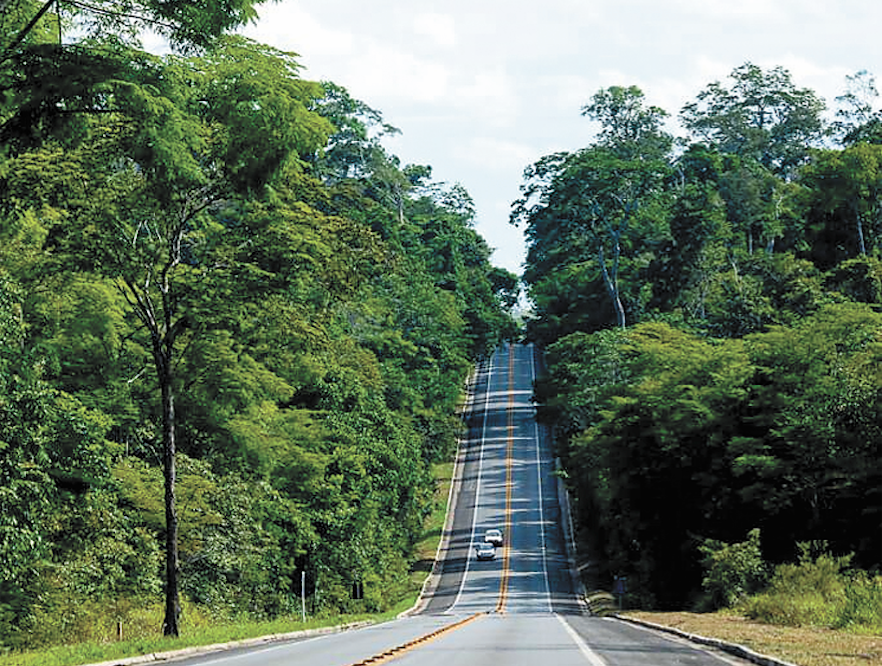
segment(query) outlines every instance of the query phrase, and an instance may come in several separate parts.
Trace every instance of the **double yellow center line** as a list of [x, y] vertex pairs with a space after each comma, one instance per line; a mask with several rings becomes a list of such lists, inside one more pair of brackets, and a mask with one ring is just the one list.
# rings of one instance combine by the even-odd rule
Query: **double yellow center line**
[[504, 533], [502, 567], [499, 595], [495, 613], [504, 613], [507, 600], [510, 566], [510, 557], [509, 559], [512, 527], [511, 514], [512, 492], [512, 464], [514, 440], [514, 410], [515, 404], [514, 381], [514, 368], [515, 348], [513, 344], [509, 344], [508, 383], [507, 428], [505, 466], [506, 470], [506, 476], [505, 483], [506, 495], [504, 515]]
[[432, 632], [419, 637], [413, 640], [353, 664], [350, 666], [376, 666], [397, 658], [410, 651], [434, 640], [447, 633], [456, 630], [486, 614], [482, 613], [477, 613], [455, 623], [440, 628]]
[[[503, 548], [502, 565], [498, 602], [495, 608], [495, 613], [504, 613], [507, 599], [510, 568], [509, 558], [512, 522], [511, 517], [512, 489], [512, 461], [514, 441], [514, 410], [515, 404], [514, 381], [514, 366], [515, 346], [510, 343], [508, 370], [509, 374], [508, 389], [506, 453], [505, 461], [506, 471], [506, 478], [505, 482], [506, 494], [504, 514]], [[447, 633], [460, 628], [485, 615], [482, 611], [457, 622], [447, 625], [413, 640], [353, 664], [350, 666], [377, 666], [394, 659]]]

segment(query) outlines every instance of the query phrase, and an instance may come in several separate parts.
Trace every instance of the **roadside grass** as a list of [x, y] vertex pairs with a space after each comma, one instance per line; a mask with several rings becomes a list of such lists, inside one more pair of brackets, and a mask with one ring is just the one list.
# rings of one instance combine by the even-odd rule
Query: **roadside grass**
[[427, 576], [431, 573], [438, 546], [443, 534], [446, 517], [447, 502], [454, 469], [454, 462], [444, 462], [432, 464], [432, 473], [436, 486], [431, 512], [426, 520], [422, 536], [415, 546], [415, 559], [410, 570], [410, 582], [418, 594]]
[[[380, 615], [357, 615], [307, 619], [302, 623], [299, 616], [288, 616], [269, 621], [244, 621], [206, 624], [182, 621], [182, 635], [178, 638], [156, 637], [140, 637], [112, 642], [88, 643], [50, 647], [31, 651], [0, 654], [0, 666], [74, 666], [179, 650], [196, 647], [228, 643], [267, 636], [276, 636], [298, 631], [343, 625], [360, 622], [380, 622], [396, 616], [394, 610]], [[145, 619], [154, 619], [150, 626], [160, 627], [163, 610], [161, 604], [145, 610]]]
[[711, 542], [701, 549], [706, 553], [704, 586], [706, 596], [696, 606], [696, 610], [723, 606], [718, 612], [694, 613], [681, 612], [663, 613], [633, 611], [625, 615], [699, 635], [742, 645], [760, 653], [802, 666], [852, 666], [882, 663], [882, 575], [849, 568], [852, 555], [836, 556], [829, 553], [825, 542], [798, 543], [799, 561], [779, 564], [773, 568], [761, 561], [759, 530], [752, 530], [747, 542], [734, 544]]
[[882, 663], [882, 635], [873, 635], [816, 627], [791, 627], [761, 623], [730, 611], [720, 611], [711, 613], [661, 612], [628, 611], [624, 615], [695, 634], [745, 646], [758, 653], [774, 657], [801, 666], [865, 666]]

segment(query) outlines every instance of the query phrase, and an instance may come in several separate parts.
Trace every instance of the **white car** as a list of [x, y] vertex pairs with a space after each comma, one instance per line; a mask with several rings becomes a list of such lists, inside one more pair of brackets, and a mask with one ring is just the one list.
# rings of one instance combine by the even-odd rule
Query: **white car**
[[495, 559], [496, 553], [494, 545], [488, 542], [481, 542], [476, 545], [475, 550], [476, 560], [491, 560]]
[[497, 547], [503, 545], [503, 535], [500, 529], [489, 529], [485, 531], [484, 538], [484, 543], [489, 543]]

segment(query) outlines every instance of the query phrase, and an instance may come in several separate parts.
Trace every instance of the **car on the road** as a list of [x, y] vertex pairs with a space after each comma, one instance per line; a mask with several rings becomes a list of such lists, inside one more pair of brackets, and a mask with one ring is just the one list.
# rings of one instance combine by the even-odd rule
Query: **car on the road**
[[486, 542], [481, 542], [476, 545], [475, 549], [476, 559], [479, 560], [491, 560], [495, 559], [496, 553], [495, 547], [492, 543]]
[[487, 529], [484, 534], [484, 542], [489, 543], [497, 547], [503, 545], [503, 535], [500, 529]]

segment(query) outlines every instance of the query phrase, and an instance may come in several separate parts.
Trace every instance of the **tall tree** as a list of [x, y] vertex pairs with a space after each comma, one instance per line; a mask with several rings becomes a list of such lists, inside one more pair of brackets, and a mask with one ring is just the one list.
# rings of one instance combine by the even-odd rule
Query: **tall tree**
[[669, 223], [670, 239], [663, 243], [645, 272], [653, 288], [653, 307], [663, 311], [684, 307], [688, 318], [699, 320], [704, 319], [708, 290], [714, 277], [728, 262], [728, 252], [732, 239], [732, 228], [726, 216], [726, 203], [719, 191], [723, 169], [723, 157], [716, 151], [695, 143], [673, 165], [678, 180], [674, 190]]
[[513, 206], [511, 218], [513, 224], [525, 224], [529, 245], [526, 279], [530, 283], [532, 271], [544, 272], [554, 265], [590, 261], [597, 270], [613, 312], [616, 325], [624, 328], [627, 319], [621, 286], [621, 271], [625, 249], [633, 249], [637, 239], [657, 236], [665, 223], [661, 203], [669, 167], [666, 158], [673, 139], [662, 129], [663, 111], [656, 107], [646, 107], [640, 88], [614, 87], [597, 92], [582, 114], [601, 123], [598, 143], [579, 151], [546, 156], [525, 171], [526, 182], [521, 188], [523, 196]]
[[166, 2], [162, 0], [137, 0], [125, 2], [118, 0], [95, 0], [87, 3], [52, 0], [5, 0], [2, 13], [15, 20], [15, 29], [4, 33], [13, 36], [9, 42], [4, 43], [0, 58], [8, 58], [23, 44], [33, 41], [34, 34], [44, 31], [48, 23], [58, 37], [64, 27], [73, 27], [71, 32], [77, 36], [102, 37], [112, 34], [131, 46], [139, 45], [139, 36], [148, 30], [168, 38], [172, 46], [180, 50], [206, 48], [220, 35], [243, 25], [257, 18], [256, 6], [266, 0], [211, 0], [195, 5], [179, 2]]
[[825, 104], [812, 90], [795, 86], [788, 71], [780, 66], [766, 72], [750, 62], [733, 69], [729, 77], [732, 82], [728, 87], [719, 81], [710, 84], [699, 94], [696, 101], [685, 105], [680, 114], [681, 123], [699, 139], [715, 144], [721, 152], [734, 154], [754, 160], [777, 175], [790, 176], [795, 168], [806, 161], [810, 147], [818, 144], [824, 134], [824, 125], [821, 116]]
[[877, 250], [882, 242], [882, 145], [861, 142], [840, 150], [819, 151], [801, 173], [801, 181], [807, 188], [805, 198], [808, 202], [807, 219], [809, 246], [809, 255], [821, 269], [830, 268], [842, 261], [869, 254]]
[[129, 48], [140, 49], [140, 35], [148, 30], [164, 36], [175, 50], [183, 52], [205, 52], [221, 35], [257, 18], [256, 7], [265, 0], [210, 0], [198, 4], [157, 0], [97, 0], [93, 2], [62, 2], [58, 0], [7, 0], [0, 15], [0, 143], [18, 150], [36, 145], [50, 136], [74, 142], [88, 138], [87, 117], [113, 111], [115, 99], [108, 91], [123, 81], [132, 81]]
[[625, 159], [638, 158], [646, 158], [665, 159], [672, 146], [672, 136], [664, 130], [664, 123], [669, 114], [660, 107], [646, 104], [644, 93], [636, 86], [625, 87], [613, 86], [595, 92], [590, 103], [582, 107], [582, 115], [600, 123], [601, 128], [597, 138], [597, 144], [610, 149], [618, 156]]
[[875, 77], [864, 69], [846, 77], [847, 87], [844, 94], [836, 98], [840, 108], [836, 112], [837, 119], [833, 125], [833, 129], [843, 144], [847, 146], [862, 142], [882, 144], [882, 109], [874, 109], [879, 96]]
[[96, 185], [87, 219], [92, 221], [75, 235], [70, 228], [57, 227], [51, 241], [58, 250], [114, 280], [146, 333], [161, 398], [162, 433], [166, 504], [166, 607], [164, 634], [178, 635], [179, 596], [178, 525], [175, 497], [176, 416], [175, 396], [181, 351], [206, 331], [226, 323], [249, 274], [239, 263], [236, 248], [249, 248], [249, 239], [237, 238], [237, 229], [222, 222], [236, 217], [237, 199], [248, 192], [259, 192], [280, 168], [296, 166], [300, 156], [313, 153], [325, 142], [331, 126], [307, 108], [322, 94], [319, 85], [300, 80], [293, 56], [232, 37], [201, 59], [148, 59], [142, 69], [155, 79], [118, 87], [116, 113], [95, 129], [96, 141], [80, 149], [88, 166], [85, 176]]

